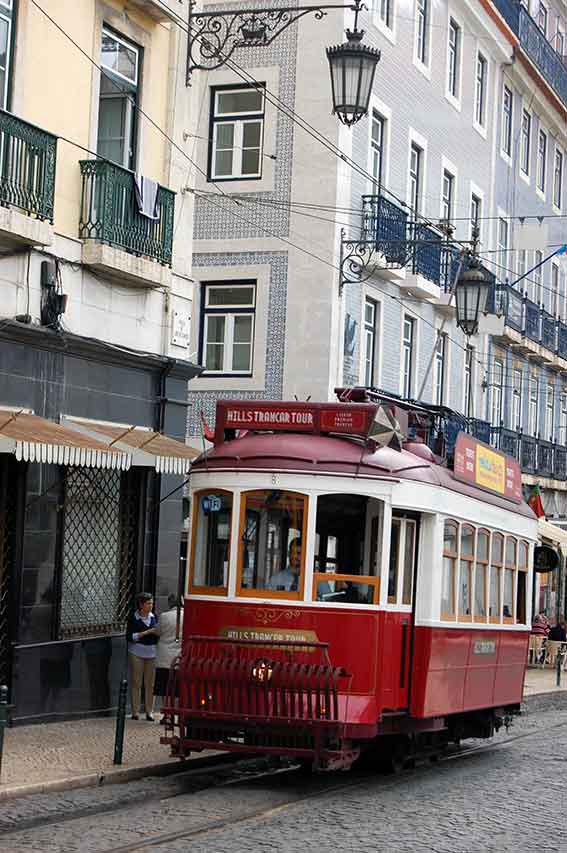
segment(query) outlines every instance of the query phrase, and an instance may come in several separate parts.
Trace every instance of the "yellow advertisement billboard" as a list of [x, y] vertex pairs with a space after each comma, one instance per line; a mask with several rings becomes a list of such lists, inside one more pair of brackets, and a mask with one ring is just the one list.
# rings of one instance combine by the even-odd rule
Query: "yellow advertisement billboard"
[[476, 457], [476, 481], [478, 485], [504, 495], [506, 491], [505, 485], [506, 461], [504, 456], [491, 450], [485, 446], [478, 443]]

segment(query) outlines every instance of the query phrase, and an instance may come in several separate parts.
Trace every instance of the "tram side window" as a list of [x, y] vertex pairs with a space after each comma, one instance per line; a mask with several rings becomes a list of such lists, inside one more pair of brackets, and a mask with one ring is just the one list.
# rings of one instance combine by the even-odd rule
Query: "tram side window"
[[527, 579], [528, 565], [528, 544], [522, 540], [519, 544], [518, 561], [517, 584], [516, 615], [516, 622], [522, 624], [526, 624]]
[[479, 530], [477, 537], [477, 552], [475, 570], [474, 615], [475, 621], [486, 622], [486, 612], [487, 581], [489, 557], [489, 532], [484, 530]]
[[196, 493], [195, 498], [195, 515], [193, 533], [193, 553], [191, 579], [191, 588], [205, 588], [222, 589], [227, 587], [229, 561], [230, 557], [230, 537], [233, 501], [232, 494], [218, 491], [214, 493]]
[[382, 544], [383, 504], [377, 500], [359, 495], [333, 494], [319, 496], [317, 503], [313, 598], [318, 601], [329, 603], [370, 604], [378, 602]]
[[402, 517], [392, 518], [388, 582], [388, 602], [411, 605], [412, 601], [413, 573], [414, 575], [417, 524], [415, 520]]
[[443, 570], [441, 612], [443, 618], [450, 619], [455, 619], [455, 604], [456, 572], [458, 552], [458, 527], [456, 523], [451, 521], [447, 521], [444, 526]]
[[512, 622], [514, 614], [514, 583], [517, 555], [517, 543], [515, 539], [509, 537], [506, 541], [504, 577], [503, 606], [503, 617], [505, 622]]
[[303, 589], [305, 544], [304, 529], [307, 516], [307, 497], [301, 494], [276, 490], [262, 490], [243, 494], [241, 498], [244, 504], [240, 531], [239, 590], [242, 594], [258, 592], [299, 597]]
[[475, 553], [475, 533], [474, 528], [469, 525], [461, 525], [460, 552], [461, 550], [460, 561], [459, 594], [459, 619], [468, 620], [472, 618], [472, 576]]
[[501, 581], [504, 558], [504, 537], [499, 533], [494, 533], [492, 537], [490, 577], [489, 604], [489, 618], [491, 622], [500, 622], [501, 606]]

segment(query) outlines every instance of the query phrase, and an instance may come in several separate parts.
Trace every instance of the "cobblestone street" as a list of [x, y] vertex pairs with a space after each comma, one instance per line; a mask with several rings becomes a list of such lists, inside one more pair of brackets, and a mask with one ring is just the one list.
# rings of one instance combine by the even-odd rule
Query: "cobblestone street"
[[31, 850], [47, 853], [100, 853], [147, 849], [161, 853], [193, 850], [202, 853], [246, 853], [250, 851], [379, 851], [434, 851], [438, 853], [476, 853], [482, 851], [567, 851], [565, 772], [567, 757], [567, 711], [561, 709], [565, 698], [557, 697], [555, 707], [534, 705], [507, 735], [502, 731], [487, 750], [485, 742], [468, 743], [471, 751], [397, 776], [385, 776], [357, 773], [303, 777], [291, 772], [267, 773], [246, 778], [246, 767], [239, 776], [224, 777], [216, 770], [180, 774], [166, 779], [148, 779], [106, 787], [30, 796], [0, 803], [0, 853]]

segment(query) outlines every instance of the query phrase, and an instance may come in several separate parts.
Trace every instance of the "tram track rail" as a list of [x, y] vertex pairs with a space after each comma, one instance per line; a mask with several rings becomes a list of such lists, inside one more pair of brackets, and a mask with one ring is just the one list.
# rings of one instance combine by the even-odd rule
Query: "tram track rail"
[[[135, 842], [97, 849], [97, 853], [132, 853], [139, 851], [150, 851], [160, 846], [184, 840], [188, 841], [250, 821], [265, 820], [293, 808], [335, 793], [351, 791], [364, 786], [370, 778], [377, 778], [376, 770], [350, 771], [338, 781], [337, 774], [314, 775], [309, 781], [311, 788], [300, 792], [295, 791], [289, 798], [279, 803], [199, 823], [194, 821], [171, 831], [137, 838]], [[179, 779], [183, 784], [182, 789], [168, 793], [161, 792], [146, 798], [145, 803], [151, 800], [167, 802], [177, 798], [201, 793], [212, 788], [236, 787], [267, 779], [275, 781], [279, 778], [292, 781], [295, 775], [305, 785], [307, 781], [296, 764], [274, 767], [272, 762], [264, 758], [250, 757], [231, 760], [227, 757], [226, 762], [207, 767], [179, 771]], [[499, 742], [458, 747], [438, 755], [434, 766], [429, 757], [416, 756], [418, 764], [392, 776], [383, 776], [380, 790], [388, 790], [400, 784], [400, 777], [427, 771], [435, 772], [435, 768], [452, 761], [464, 760], [510, 747], [519, 741], [541, 735], [542, 728], [507, 736]], [[2, 840], [8, 840], [23, 832], [65, 825], [86, 818], [133, 811], [140, 806], [135, 800], [119, 799], [113, 803], [101, 804], [99, 808], [83, 808], [64, 815], [55, 815], [22, 822], [13, 827], [2, 827]], [[547, 727], [546, 731], [567, 727], [566, 721]]]

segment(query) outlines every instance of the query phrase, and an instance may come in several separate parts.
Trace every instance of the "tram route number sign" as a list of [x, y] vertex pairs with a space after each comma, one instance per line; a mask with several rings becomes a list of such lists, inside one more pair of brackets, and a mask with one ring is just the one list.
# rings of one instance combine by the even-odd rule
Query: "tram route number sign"
[[476, 640], [474, 643], [473, 652], [476, 655], [491, 655], [495, 654], [496, 648], [496, 643], [495, 639], [484, 639], [480, 640]]
[[476, 486], [481, 489], [501, 496], [518, 503], [522, 503], [522, 491], [520, 467], [515, 460], [462, 432], [457, 435], [454, 456], [454, 475], [456, 479]]

